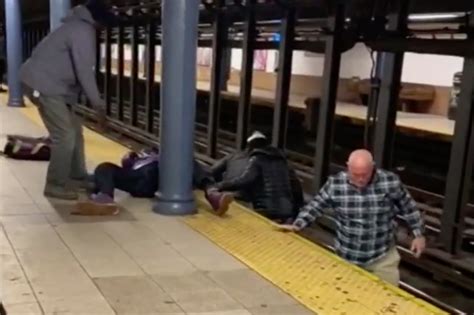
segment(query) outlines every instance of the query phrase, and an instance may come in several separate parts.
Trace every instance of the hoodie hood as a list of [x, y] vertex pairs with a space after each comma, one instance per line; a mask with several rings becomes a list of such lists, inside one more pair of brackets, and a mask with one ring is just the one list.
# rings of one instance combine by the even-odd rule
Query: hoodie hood
[[286, 157], [283, 151], [277, 148], [270, 146], [266, 146], [266, 147], [253, 150], [250, 155], [252, 156], [259, 155], [264, 155], [270, 158], [279, 159], [285, 159], [286, 161]]
[[74, 21], [82, 21], [88, 23], [92, 25], [95, 25], [96, 23], [88, 9], [85, 6], [81, 5], [75, 7], [71, 9], [68, 15], [64, 18], [62, 20], [63, 23], [66, 23]]

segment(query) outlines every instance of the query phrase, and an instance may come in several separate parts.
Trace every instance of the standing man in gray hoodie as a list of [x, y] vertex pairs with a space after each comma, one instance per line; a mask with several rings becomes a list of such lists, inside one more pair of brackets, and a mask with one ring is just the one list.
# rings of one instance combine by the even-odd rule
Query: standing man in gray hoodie
[[67, 17], [62, 20], [63, 24], [52, 32], [39, 43], [28, 60], [24, 63], [21, 69], [21, 79], [25, 87], [26, 94], [38, 107], [42, 119], [50, 135], [52, 141], [51, 150], [51, 157], [48, 169], [44, 194], [48, 197], [69, 200], [74, 200], [78, 198], [76, 188], [87, 183], [87, 172], [85, 162], [83, 133], [81, 120], [75, 113], [74, 107], [78, 101], [80, 92], [84, 92], [92, 106], [100, 113], [104, 113], [104, 103], [99, 92], [94, 69], [96, 65], [96, 29], [114, 22], [114, 17], [103, 0], [90, 0], [85, 4], [73, 8]]

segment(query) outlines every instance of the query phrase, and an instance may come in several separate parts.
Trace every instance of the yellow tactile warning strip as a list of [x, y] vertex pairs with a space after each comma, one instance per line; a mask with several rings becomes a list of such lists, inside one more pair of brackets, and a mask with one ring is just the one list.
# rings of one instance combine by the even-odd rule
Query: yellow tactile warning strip
[[[200, 211], [198, 215], [182, 219], [191, 227], [204, 235], [213, 242], [244, 263], [268, 280], [295, 298], [308, 308], [318, 314], [358, 315], [387, 314], [421, 315], [426, 314], [448, 314], [441, 310], [397, 288], [382, 282], [369, 273], [348, 263], [317, 245], [310, 242], [292, 233], [283, 233], [275, 230], [269, 221], [237, 204], [232, 205], [227, 215], [222, 218], [216, 216], [211, 213], [202, 195], [198, 192], [197, 197]], [[108, 139], [86, 128], [85, 135], [87, 157], [97, 164], [103, 161], [117, 162], [123, 154], [127, 152], [127, 148]], [[20, 110], [29, 118], [40, 125], [43, 125], [35, 107], [29, 106]]]
[[[318, 314], [344, 314], [348, 315], [361, 314], [447, 314], [437, 308], [401, 290], [383, 282], [371, 274], [346, 262], [324, 249], [292, 233], [283, 233], [275, 230], [270, 222], [235, 203], [229, 210], [228, 215], [223, 218], [218, 218], [208, 211], [201, 211], [198, 215], [184, 219], [186, 223], [207, 237], [215, 243], [295, 298], [307, 307]], [[207, 207], [201, 195], [200, 198], [200, 209]]]
[[[441, 310], [395, 287], [381, 281], [371, 274], [346, 262], [323, 248], [292, 233], [283, 233], [275, 230], [271, 222], [235, 203], [224, 218], [215, 217], [210, 211], [201, 211], [198, 215], [184, 219], [186, 223], [280, 288], [285, 291], [317, 314], [360, 315], [379, 314], [448, 314]], [[198, 194], [199, 209], [204, 209], [208, 207], [202, 195]]]

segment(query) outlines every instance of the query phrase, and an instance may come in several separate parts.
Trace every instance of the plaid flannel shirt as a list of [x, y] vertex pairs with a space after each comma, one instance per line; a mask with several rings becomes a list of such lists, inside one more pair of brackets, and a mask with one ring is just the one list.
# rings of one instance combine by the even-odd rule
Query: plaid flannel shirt
[[360, 189], [350, 184], [347, 172], [342, 172], [330, 177], [315, 198], [302, 208], [294, 224], [301, 228], [308, 226], [323, 214], [324, 209], [334, 209], [337, 228], [335, 247], [337, 254], [348, 261], [360, 266], [366, 266], [383, 256], [395, 243], [395, 234], [397, 225], [395, 218], [399, 214], [406, 220], [415, 236], [422, 236], [424, 224], [415, 202], [402, 184], [398, 176], [394, 173], [377, 169], [370, 183], [364, 188]]

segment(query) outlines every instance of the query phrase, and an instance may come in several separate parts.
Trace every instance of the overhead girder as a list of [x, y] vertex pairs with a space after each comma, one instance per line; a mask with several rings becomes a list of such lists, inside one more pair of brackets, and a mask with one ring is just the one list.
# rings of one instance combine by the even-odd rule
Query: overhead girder
[[[401, 51], [408, 51], [461, 56], [472, 55], [473, 45], [467, 41], [459, 38], [445, 40], [412, 38], [413, 31], [408, 30], [403, 34], [392, 34], [384, 30], [384, 18], [386, 11], [394, 10], [389, 6], [383, 5], [384, 1], [376, 0], [350, 0], [345, 14], [347, 18], [344, 31], [342, 52], [352, 48], [356, 42], [364, 42], [370, 47], [375, 50], [396, 52]], [[331, 3], [337, 2], [328, 0], [318, 1], [307, 1], [303, 0], [285, 1], [257, 1], [253, 7], [256, 23], [256, 49], [278, 49], [279, 43], [272, 39], [273, 35], [279, 32], [280, 21], [290, 2], [296, 15], [294, 49], [323, 53], [325, 48], [325, 39], [327, 35], [327, 16], [331, 10]], [[111, 0], [110, 2], [119, 8], [124, 19], [122, 23], [125, 27], [125, 42], [130, 36], [127, 26], [137, 23], [144, 26], [152, 19], [157, 26], [156, 44], [160, 44], [161, 30], [160, 1], [154, 0], [139, 1]], [[228, 45], [234, 48], [241, 48], [243, 40], [243, 22], [245, 11], [242, 1], [226, 1], [224, 8], [227, 20], [232, 23], [230, 27]], [[411, 12], [461, 11], [467, 10], [474, 5], [469, 5], [464, 2], [452, 1], [448, 4], [443, 1], [423, 0], [411, 1]], [[205, 47], [211, 47], [212, 37], [212, 25], [215, 17], [213, 5], [214, 1], [207, 1], [209, 9], [205, 9], [205, 5], [201, 5], [199, 36], [199, 45]], [[36, 0], [32, 2], [26, 0], [22, 2], [24, 12], [39, 12], [49, 8], [48, 1]], [[422, 22], [423, 16], [415, 16], [411, 15], [408, 19], [410, 25]], [[145, 44], [145, 27], [140, 27], [138, 39], [141, 43]], [[452, 15], [451, 19], [457, 23], [463, 21], [462, 15]], [[373, 20], [370, 16], [379, 14], [382, 18]], [[115, 31], [112, 35], [112, 41], [116, 40]], [[129, 15], [132, 10], [135, 15]], [[82, 2], [78, 0], [76, 4]], [[141, 5], [141, 9], [136, 8]], [[458, 31], [463, 32], [462, 28]]]
[[[274, 17], [278, 16], [278, 10], [286, 4], [291, 4], [295, 7], [298, 16], [301, 9], [302, 16], [313, 17], [327, 17], [328, 11], [336, 1], [330, 0], [321, 0], [317, 1], [313, 0], [267, 0], [265, 1], [257, 1], [255, 7], [264, 7], [265, 15]], [[449, 1], [441, 0], [418, 0], [411, 1], [409, 13], [431, 13], [450, 12], [469, 11], [474, 9], [474, 4], [472, 1], [460, 0], [453, 0]], [[35, 19], [47, 16], [49, 11], [49, 0], [22, 0], [21, 3], [24, 20]], [[348, 0], [348, 10], [346, 16], [363, 16], [367, 14], [373, 6], [374, 2], [383, 2], [379, 0]], [[124, 8], [141, 5], [160, 5], [160, 0], [109, 0], [109, 3], [120, 8]], [[231, 10], [241, 10], [242, 6], [242, 0], [231, 0], [226, 2], [226, 6]], [[71, 4], [75, 5], [85, 2], [85, 0], [73, 0]], [[4, 5], [2, 1], [0, 4], [0, 10], [3, 15], [4, 9]], [[202, 3], [213, 3], [216, 1], [207, 1], [203, 0]]]

